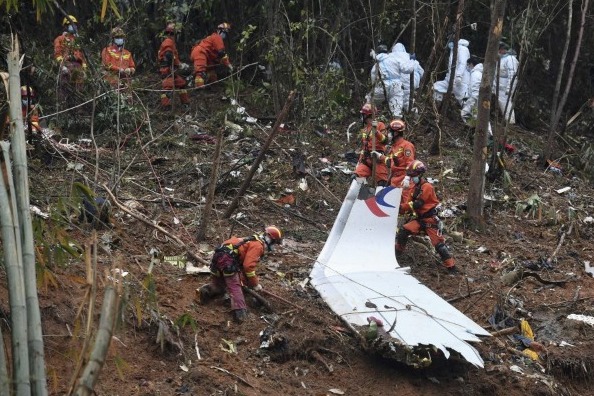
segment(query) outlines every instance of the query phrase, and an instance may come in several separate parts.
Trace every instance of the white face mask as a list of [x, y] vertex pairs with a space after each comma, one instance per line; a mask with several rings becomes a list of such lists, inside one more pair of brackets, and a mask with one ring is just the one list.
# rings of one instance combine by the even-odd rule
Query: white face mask
[[418, 184], [420, 180], [420, 177], [418, 176], [414, 176], [416, 177], [412, 177], [411, 179], [414, 184]]
[[114, 42], [117, 46], [122, 47], [124, 44], [124, 39], [122, 38], [116, 38], [115, 37]]

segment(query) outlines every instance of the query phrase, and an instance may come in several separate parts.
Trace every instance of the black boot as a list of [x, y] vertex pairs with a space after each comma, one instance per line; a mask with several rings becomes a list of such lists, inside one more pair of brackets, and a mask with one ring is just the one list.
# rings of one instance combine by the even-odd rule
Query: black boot
[[210, 300], [212, 296], [212, 292], [210, 287], [211, 286], [207, 284], [205, 285], [204, 285], [198, 289], [197, 288], [198, 299], [200, 303], [201, 304], [205, 304]]
[[245, 321], [248, 317], [248, 313], [247, 309], [237, 309], [233, 311], [234, 317], [235, 320], [239, 323], [241, 323]]

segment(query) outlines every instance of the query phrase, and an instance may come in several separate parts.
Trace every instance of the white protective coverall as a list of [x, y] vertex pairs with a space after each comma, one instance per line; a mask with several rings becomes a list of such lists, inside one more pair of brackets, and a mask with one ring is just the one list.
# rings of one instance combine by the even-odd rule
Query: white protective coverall
[[[479, 63], [472, 68], [470, 72], [470, 80], [468, 88], [468, 98], [464, 103], [461, 112], [461, 116], [463, 120], [467, 125], [469, 120], [476, 120], [477, 116], [477, 106], [480, 87], [482, 78], [483, 70], [483, 64]], [[492, 132], [491, 126], [489, 121], [488, 127], [488, 131], [491, 136]]]
[[[424, 73], [424, 70], [421, 66], [417, 60], [410, 60], [410, 54], [407, 53], [404, 45], [400, 43], [396, 43], [392, 48], [391, 53], [395, 54], [401, 57], [409, 60], [413, 63], [414, 79], [414, 90], [418, 89], [421, 79]], [[403, 109], [407, 112], [409, 103], [410, 93], [410, 73], [406, 73], [401, 76], [402, 80], [403, 92]]]
[[[468, 89], [469, 74], [466, 68], [467, 61], [470, 57], [469, 47], [469, 41], [461, 38], [458, 42], [458, 46], [457, 63], [455, 69], [455, 76], [453, 89], [453, 93], [458, 102], [462, 105]], [[453, 49], [451, 49], [449, 59], [447, 72], [444, 80], [438, 81], [434, 83], [434, 97], [437, 102], [443, 100], [443, 95], [447, 92], [450, 76], [450, 66], [452, 65], [453, 57]]]
[[[374, 104], [379, 104], [385, 100], [387, 101], [393, 117], [402, 117], [403, 103], [402, 75], [409, 74], [413, 71], [413, 63], [408, 56], [405, 60], [403, 56], [397, 56], [393, 53], [387, 54], [385, 53], [375, 54], [376, 63], [371, 70], [371, 80], [373, 88], [371, 92], [366, 97], [367, 103], [372, 103], [372, 95]], [[381, 82], [378, 74], [378, 66], [381, 76]], [[384, 86], [386, 95], [384, 93]]]
[[[499, 63], [499, 71], [498, 102], [502, 114], [505, 114], [505, 119], [510, 124], [515, 124], [515, 115], [512, 98], [517, 86], [517, 79], [516, 75], [518, 71], [519, 63], [514, 51], [511, 50], [501, 56]], [[493, 93], [496, 93], [496, 79], [494, 80]], [[507, 112], [505, 110], [507, 104]]]

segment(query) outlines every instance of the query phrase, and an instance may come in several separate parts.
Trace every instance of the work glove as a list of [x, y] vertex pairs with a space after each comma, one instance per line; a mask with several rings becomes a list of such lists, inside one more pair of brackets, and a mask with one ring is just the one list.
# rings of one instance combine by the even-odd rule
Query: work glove
[[258, 284], [251, 289], [257, 292], [262, 291], [263, 289], [262, 285], [260, 284]]
[[372, 124], [371, 124], [373, 128], [376, 128], [378, 124], [378, 122], [376, 121], [372, 121]]
[[455, 85], [459, 85], [462, 84], [462, 77], [460, 76], [456, 76], [454, 82]]
[[407, 188], [409, 188], [410, 184], [410, 176], [405, 176], [405, 177], [402, 182], [402, 187], [406, 189]]
[[227, 66], [230, 73], [232, 73], [234, 69], [233, 65], [231, 64], [230, 64]]
[[62, 74], [68, 74], [69, 72], [68, 68], [66, 66], [62, 66], [61, 71]]
[[129, 76], [132, 74], [133, 74], [134, 70], [135, 69], [129, 68], [125, 68], [124, 71], [125, 74]]
[[376, 54], [374, 50], [375, 49], [371, 49], [370, 53], [369, 54], [371, 58], [375, 60], [376, 58]]
[[381, 156], [383, 154], [377, 151], [372, 151], [371, 154], [372, 157], [379, 159]]
[[415, 53], [411, 53], [410, 56], [410, 60], [416, 60], [416, 55]]
[[189, 65], [186, 63], [180, 63], [179, 67], [181, 70], [185, 70], [189, 69]]

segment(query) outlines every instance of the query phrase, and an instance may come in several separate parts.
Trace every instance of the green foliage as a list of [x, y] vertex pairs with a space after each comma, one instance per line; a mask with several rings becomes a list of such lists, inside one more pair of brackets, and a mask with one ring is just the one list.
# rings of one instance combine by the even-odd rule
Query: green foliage
[[175, 319], [175, 324], [179, 329], [183, 328], [188, 325], [195, 331], [197, 330], [197, 322], [192, 316], [190, 313], [187, 312], [183, 314], [176, 320]]

